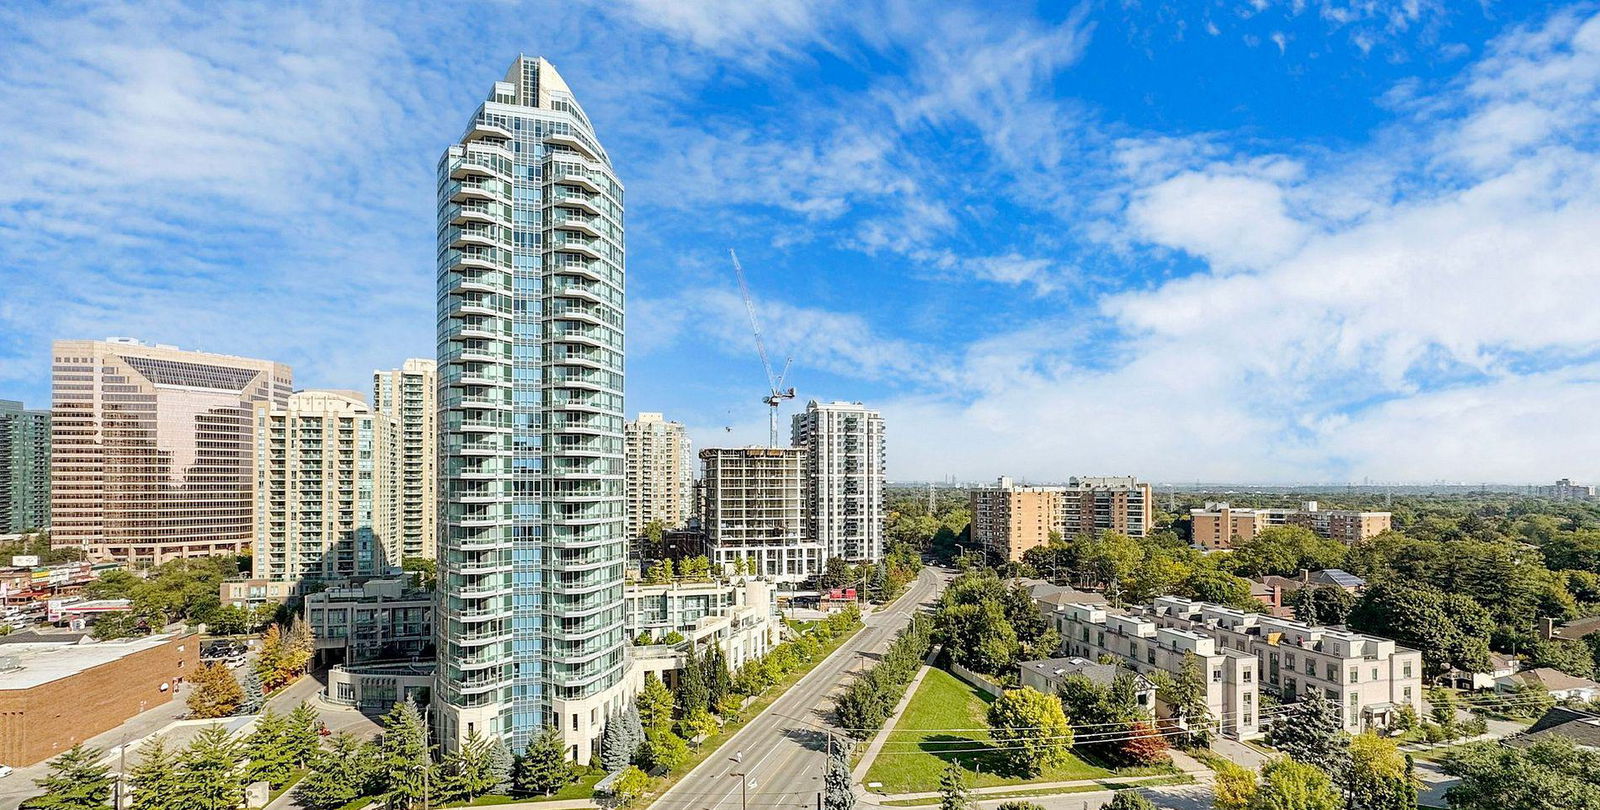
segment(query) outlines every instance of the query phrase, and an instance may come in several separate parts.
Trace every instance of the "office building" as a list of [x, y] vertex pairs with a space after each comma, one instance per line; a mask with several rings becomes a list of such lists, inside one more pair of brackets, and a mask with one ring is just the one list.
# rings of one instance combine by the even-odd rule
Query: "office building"
[[623, 439], [624, 191], [582, 108], [554, 66], [541, 58], [519, 57], [471, 116], [458, 143], [448, 147], [438, 164], [438, 348], [442, 512], [438, 535], [438, 669], [432, 715], [443, 744], [449, 749], [474, 732], [503, 738], [516, 751], [549, 725], [560, 729], [573, 759], [587, 764], [606, 716], [625, 705], [624, 560], [626, 550]]
[[1401, 707], [1409, 705], [1421, 714], [1423, 661], [1420, 652], [1399, 646], [1390, 639], [1334, 629], [1176, 597], [1159, 597], [1140, 614], [1165, 629], [1175, 628], [1214, 640], [1220, 648], [1253, 657], [1259, 664], [1260, 684], [1289, 703], [1317, 694], [1340, 706], [1346, 729], [1352, 733], [1390, 728], [1398, 718]]
[[47, 529], [50, 525], [50, 462], [51, 416], [49, 410], [26, 410], [18, 401], [0, 400], [0, 534]]
[[52, 541], [55, 545], [81, 547], [91, 558], [158, 564], [174, 558], [243, 553], [252, 535], [253, 414], [257, 402], [284, 407], [293, 385], [290, 367], [269, 361], [190, 351], [113, 337], [104, 341], [60, 340], [53, 344], [51, 496]]
[[[1120, 613], [1099, 605], [1063, 604], [1046, 617], [1062, 636], [1062, 651], [1070, 656], [1096, 661], [1108, 656], [1113, 662], [1147, 677], [1158, 671], [1172, 678], [1180, 673], [1187, 653], [1195, 655], [1206, 684], [1206, 703], [1210, 717], [1225, 735], [1238, 739], [1261, 737], [1258, 662], [1253, 655], [1220, 643], [1208, 636], [1183, 627], [1160, 625], [1154, 617], [1137, 613]], [[1160, 719], [1174, 716], [1175, 708], [1164, 704], [1157, 698], [1156, 713]]]
[[662, 548], [647, 548], [646, 529], [653, 523], [659, 523], [663, 532], [678, 529], [686, 525], [692, 513], [693, 460], [690, 443], [682, 423], [674, 421], [666, 421], [661, 413], [641, 412], [637, 419], [628, 421], [625, 426], [626, 490], [627, 496], [627, 530], [632, 558], [640, 561], [661, 557]]
[[78, 635], [61, 636], [62, 641], [36, 641], [0, 644], [0, 763], [21, 768], [43, 761], [116, 727], [136, 715], [174, 699], [182, 682], [199, 668], [199, 636], [191, 634], [158, 634], [112, 641], [65, 643], [78, 640]]
[[391, 491], [389, 434], [392, 429], [388, 418], [373, 413], [357, 391], [308, 390], [292, 394], [283, 408], [264, 403], [255, 404], [255, 426], [253, 572], [256, 577], [283, 582], [312, 583], [383, 575], [400, 566], [400, 548], [379, 527], [392, 526], [396, 499]]
[[743, 448], [707, 448], [698, 454], [704, 465], [702, 484], [702, 512], [706, 543], [713, 565], [728, 567], [742, 558], [747, 571], [780, 581], [802, 581], [820, 573], [825, 560], [822, 545], [805, 534], [804, 509], [805, 451], [794, 448], [747, 447]]
[[1145, 537], [1153, 528], [1153, 500], [1151, 486], [1130, 476], [1076, 477], [1070, 479], [1061, 496], [1060, 533], [1064, 536], [1093, 535], [1109, 531], [1132, 537]]
[[963, 551], [985, 551], [991, 558], [1004, 561], [1019, 561], [1028, 549], [1047, 544], [1052, 532], [1058, 531], [1063, 491], [1062, 487], [1017, 485], [1008, 477], [1000, 477], [995, 485], [974, 487], [969, 494], [971, 518], [971, 538], [975, 548]]
[[858, 403], [833, 402], [825, 404], [812, 400], [804, 411], [792, 416], [792, 445], [805, 451], [805, 534], [821, 544], [825, 558], [842, 558], [851, 562], [877, 562], [883, 558], [884, 528], [885, 433], [881, 414]]
[[399, 369], [375, 371], [372, 404], [375, 412], [387, 418], [392, 427], [389, 435], [390, 493], [396, 500], [392, 524], [384, 531], [400, 557], [433, 559], [436, 555], [438, 516], [438, 422], [436, 365], [434, 360], [413, 358], [405, 361]]

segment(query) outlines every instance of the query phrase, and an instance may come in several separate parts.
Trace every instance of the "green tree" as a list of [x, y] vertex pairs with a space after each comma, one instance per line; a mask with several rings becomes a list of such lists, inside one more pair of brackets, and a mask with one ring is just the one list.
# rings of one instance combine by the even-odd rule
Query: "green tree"
[[1215, 766], [1215, 777], [1212, 788], [1214, 797], [1213, 806], [1214, 810], [1249, 810], [1257, 787], [1257, 777], [1254, 771], [1227, 760], [1219, 760]]
[[638, 711], [644, 731], [670, 731], [672, 726], [674, 697], [655, 673], [648, 673], [645, 677], [644, 684], [637, 701]]
[[433, 765], [427, 737], [427, 730], [415, 705], [408, 700], [396, 703], [381, 720], [384, 730], [379, 740], [375, 771], [377, 787], [386, 805], [393, 810], [406, 810], [421, 801]]
[[1302, 570], [1319, 570], [1343, 566], [1348, 549], [1342, 542], [1320, 538], [1310, 530], [1300, 526], [1275, 526], [1264, 529], [1255, 536], [1235, 544], [1231, 560], [1236, 572], [1249, 577], [1268, 575], [1292, 575]]
[[1271, 725], [1267, 737], [1270, 744], [1296, 761], [1316, 767], [1336, 779], [1342, 779], [1350, 765], [1349, 736], [1344, 730], [1340, 707], [1320, 694], [1315, 694], [1293, 706], [1292, 713]]
[[1248, 810], [1344, 810], [1343, 796], [1326, 773], [1313, 766], [1278, 757], [1263, 768], [1261, 781], [1251, 798]]
[[319, 750], [306, 777], [295, 785], [294, 798], [305, 810], [335, 810], [365, 794], [374, 777], [377, 753], [371, 743], [365, 743], [346, 731], [332, 736], [328, 750]]
[[625, 728], [620, 716], [614, 716], [605, 721], [600, 740], [600, 765], [608, 773], [613, 773], [627, 766], [632, 760], [633, 750], [627, 739]]
[[1558, 737], [1543, 739], [1524, 748], [1503, 746], [1495, 742], [1472, 743], [1449, 752], [1441, 764], [1445, 772], [1461, 780], [1446, 793], [1450, 806], [1459, 810], [1600, 810], [1600, 752], [1576, 747], [1570, 740]]
[[1173, 716], [1179, 720], [1189, 738], [1199, 744], [1205, 744], [1210, 738], [1212, 721], [1207, 700], [1207, 683], [1199, 658], [1191, 651], [1185, 651], [1176, 676], [1158, 681], [1158, 697], [1173, 711]]
[[181, 799], [178, 807], [182, 810], [231, 810], [240, 806], [244, 798], [244, 776], [241, 746], [221, 724], [210, 724], [198, 733], [182, 753], [177, 794]]
[[96, 765], [104, 753], [99, 749], [85, 746], [80, 743], [58, 755], [48, 762], [48, 773], [35, 781], [35, 786], [44, 792], [23, 802], [22, 807], [28, 810], [101, 810], [110, 802], [113, 781], [106, 766]]
[[147, 738], [137, 749], [137, 762], [128, 771], [127, 780], [131, 795], [130, 810], [171, 810], [176, 803], [180, 787], [180, 762], [178, 752], [168, 747], [164, 735], [158, 734]]
[[257, 718], [254, 728], [243, 744], [243, 751], [249, 762], [246, 775], [249, 781], [267, 781], [273, 788], [282, 785], [297, 766], [291, 749], [289, 724], [287, 718], [268, 709]]
[[401, 568], [411, 577], [413, 587], [419, 590], [432, 590], [436, 587], [437, 575], [437, 564], [434, 559], [422, 557], [407, 557], [402, 560]]
[[1295, 615], [1298, 620], [1313, 625], [1342, 625], [1346, 623], [1356, 600], [1352, 594], [1342, 588], [1330, 585], [1308, 586], [1295, 591], [1288, 602], [1295, 610]]
[[189, 679], [191, 688], [186, 700], [186, 706], [193, 717], [201, 719], [215, 719], [234, 715], [244, 700], [244, 692], [231, 670], [220, 664], [202, 664]]
[[946, 764], [941, 774], [939, 790], [941, 799], [939, 806], [940, 810], [973, 810], [974, 805], [962, 769], [952, 760]]
[[522, 797], [551, 795], [576, 780], [576, 774], [568, 758], [565, 744], [558, 729], [552, 726], [544, 729], [515, 761], [512, 772], [512, 788], [514, 794]]
[[305, 767], [317, 754], [320, 748], [319, 741], [322, 723], [315, 709], [306, 703], [301, 701], [287, 716], [285, 726], [285, 745], [289, 760], [296, 767]]
[[856, 800], [849, 762], [849, 744], [843, 740], [836, 739], [830, 735], [829, 754], [824, 774], [823, 810], [855, 810]]
[[1105, 810], [1156, 810], [1156, 806], [1149, 800], [1134, 790], [1129, 789], [1117, 791], [1114, 795], [1112, 801], [1105, 806]]
[[638, 768], [630, 766], [623, 772], [613, 784], [610, 792], [610, 796], [603, 806], [624, 808], [630, 806], [643, 797], [648, 790], [650, 782], [648, 775]]
[[1349, 743], [1350, 764], [1346, 776], [1340, 783], [1345, 793], [1348, 810], [1417, 810], [1417, 790], [1409, 758], [1399, 751], [1397, 743], [1369, 732], [1354, 736]]
[[1436, 677], [1453, 668], [1469, 672], [1487, 672], [1490, 668], [1488, 641], [1495, 624], [1487, 612], [1469, 597], [1445, 592], [1433, 586], [1413, 583], [1380, 582], [1369, 587], [1350, 612], [1349, 623], [1354, 629], [1392, 639], [1422, 652], [1426, 677]]
[[989, 706], [987, 716], [991, 737], [1013, 771], [1024, 776], [1036, 776], [1044, 767], [1064, 762], [1071, 745], [1073, 732], [1062, 709], [1061, 700], [1054, 695], [1046, 695], [1028, 687], [1006, 691]]
[[662, 731], [647, 730], [642, 755], [645, 764], [653, 770], [673, 771], [689, 759], [690, 752], [686, 741], [671, 730]]
[[495, 744], [474, 730], [453, 750], [444, 759], [439, 766], [438, 794], [440, 798], [452, 801], [470, 801], [490, 792], [503, 780], [504, 775], [496, 771]]

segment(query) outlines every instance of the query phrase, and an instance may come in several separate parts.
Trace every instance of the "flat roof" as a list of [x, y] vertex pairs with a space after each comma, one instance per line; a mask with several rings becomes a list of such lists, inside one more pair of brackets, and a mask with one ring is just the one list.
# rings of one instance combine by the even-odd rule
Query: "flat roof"
[[178, 634], [156, 634], [139, 638], [74, 644], [28, 643], [9, 645], [0, 650], [0, 657], [17, 657], [20, 668], [0, 671], [0, 690], [18, 690], [27, 689], [72, 676], [92, 668], [118, 660], [129, 655], [159, 647], [178, 637]]

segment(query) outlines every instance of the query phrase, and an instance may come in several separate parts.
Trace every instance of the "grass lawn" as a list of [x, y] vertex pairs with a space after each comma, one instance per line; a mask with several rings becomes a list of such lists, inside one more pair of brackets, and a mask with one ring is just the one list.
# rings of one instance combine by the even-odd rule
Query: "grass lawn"
[[1047, 768], [1037, 777], [1028, 778], [1005, 775], [1005, 766], [998, 751], [968, 751], [993, 742], [987, 731], [929, 731], [925, 729], [962, 729], [985, 728], [987, 706], [992, 698], [941, 669], [930, 669], [895, 727], [889, 734], [884, 749], [869, 768], [864, 781], [883, 783], [871, 790], [882, 793], [905, 793], [937, 790], [941, 773], [948, 761], [955, 760], [966, 772], [968, 784], [972, 788], [1110, 777], [1113, 771], [1089, 764], [1073, 753], [1065, 764]]
[[594, 785], [606, 775], [598, 767], [584, 772], [577, 781], [566, 786], [556, 793], [548, 796], [519, 798], [498, 794], [485, 795], [466, 803], [439, 805], [443, 807], [480, 807], [514, 803], [552, 801], [575, 799], [586, 799], [592, 797]]

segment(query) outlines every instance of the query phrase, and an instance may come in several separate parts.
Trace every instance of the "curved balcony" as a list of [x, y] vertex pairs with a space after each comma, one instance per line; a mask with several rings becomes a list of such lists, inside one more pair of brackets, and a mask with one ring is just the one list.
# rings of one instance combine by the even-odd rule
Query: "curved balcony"
[[545, 137], [546, 143], [567, 146], [581, 153], [588, 158], [596, 160], [600, 158], [584, 141], [569, 133], [553, 133]]
[[602, 233], [597, 224], [599, 220], [594, 217], [581, 217], [563, 213], [557, 208], [549, 226], [558, 229], [571, 230], [587, 234], [592, 237], [601, 237]]
[[513, 136], [512, 132], [499, 124], [486, 121], [475, 121], [464, 137], [465, 141], [477, 141], [487, 138], [491, 139], [510, 140]]
[[579, 209], [597, 215], [605, 213], [600, 205], [598, 195], [568, 194], [556, 194], [548, 198], [551, 204]]

